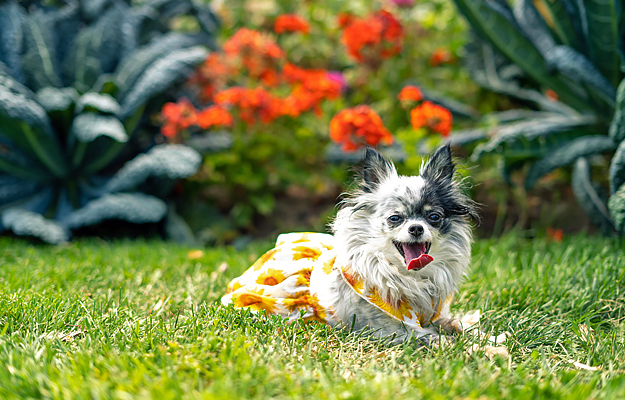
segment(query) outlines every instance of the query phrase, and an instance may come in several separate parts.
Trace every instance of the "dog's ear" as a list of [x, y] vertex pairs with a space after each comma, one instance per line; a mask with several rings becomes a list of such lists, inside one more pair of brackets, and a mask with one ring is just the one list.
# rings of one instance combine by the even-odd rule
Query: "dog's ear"
[[421, 169], [420, 174], [425, 180], [435, 181], [442, 180], [448, 182], [452, 181], [455, 170], [455, 165], [452, 160], [450, 144], [446, 144], [438, 149], [423, 168]]
[[371, 192], [385, 179], [397, 175], [395, 167], [377, 151], [373, 148], [367, 147], [361, 172], [362, 180], [362, 189], [366, 192]]

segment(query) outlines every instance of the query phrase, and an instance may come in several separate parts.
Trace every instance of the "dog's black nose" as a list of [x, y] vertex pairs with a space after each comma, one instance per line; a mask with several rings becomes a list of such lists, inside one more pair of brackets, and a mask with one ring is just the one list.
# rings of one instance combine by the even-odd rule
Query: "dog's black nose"
[[419, 224], [414, 224], [416, 225], [411, 225], [408, 229], [409, 233], [414, 236], [417, 237], [423, 234], [424, 230], [423, 226]]

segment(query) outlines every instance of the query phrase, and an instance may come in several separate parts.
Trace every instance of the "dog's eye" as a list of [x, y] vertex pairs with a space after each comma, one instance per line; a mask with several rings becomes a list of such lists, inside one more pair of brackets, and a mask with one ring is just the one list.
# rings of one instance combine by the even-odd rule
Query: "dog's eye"
[[430, 214], [429, 213], [428, 217], [427, 217], [430, 222], [435, 223], [439, 222], [441, 219], [441, 218], [440, 214], [434, 213]]
[[392, 216], [388, 217], [388, 221], [392, 223], [398, 223], [402, 221], [404, 219], [399, 215], [390, 215]]

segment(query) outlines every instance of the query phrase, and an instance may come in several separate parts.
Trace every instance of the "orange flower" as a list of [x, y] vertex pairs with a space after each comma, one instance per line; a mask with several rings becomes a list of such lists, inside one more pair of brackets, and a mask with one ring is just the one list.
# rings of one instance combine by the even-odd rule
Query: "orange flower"
[[284, 51], [268, 35], [262, 34], [258, 31], [246, 28], [241, 28], [224, 43], [223, 48], [226, 54], [239, 63], [245, 68], [251, 77], [256, 78], [260, 78], [266, 85], [272, 85], [276, 83], [273, 79], [278, 68], [284, 57]]
[[420, 89], [416, 86], [408, 85], [403, 88], [399, 94], [398, 99], [403, 102], [403, 101], [410, 102], [417, 102], [422, 100], [422, 93]]
[[547, 89], [546, 91], [545, 89], [545, 95], [549, 101], [553, 102], [557, 102], [558, 100], [558, 93], [551, 89]]
[[288, 109], [288, 114], [294, 117], [305, 111], [313, 109], [319, 114], [321, 112], [320, 105], [324, 99], [335, 99], [339, 97], [341, 92], [341, 83], [332, 79], [326, 70], [320, 69], [306, 69], [300, 68], [292, 64], [286, 64], [283, 70], [283, 75], [287, 81], [291, 83], [293, 87], [291, 94], [285, 99], [285, 104]]
[[308, 33], [310, 28], [308, 22], [303, 18], [299, 16], [291, 14], [284, 14], [277, 17], [274, 26], [274, 31], [279, 34], [286, 32], [297, 32]]
[[385, 127], [381, 119], [377, 113], [369, 107], [365, 105], [361, 105], [353, 108], [345, 109], [341, 111], [333, 117], [330, 123], [330, 135], [331, 139], [338, 143], [342, 144], [343, 151], [353, 151], [364, 145], [376, 146], [381, 142], [390, 145], [393, 141], [393, 137]]
[[233, 120], [231, 114], [224, 108], [218, 105], [214, 105], [205, 109], [197, 114], [197, 125], [203, 129], [207, 129], [213, 126], [230, 126]]
[[286, 108], [283, 100], [275, 96], [262, 87], [252, 89], [248, 89], [240, 87], [234, 87], [221, 91], [215, 95], [215, 103], [222, 106], [231, 105], [235, 107], [239, 110], [241, 120], [249, 124], [255, 123], [258, 120], [264, 123], [268, 123], [285, 114]]
[[188, 99], [183, 98], [177, 103], [166, 103], [162, 109], [159, 118], [163, 123], [161, 129], [161, 133], [166, 137], [170, 138], [176, 136], [180, 131], [188, 128], [196, 123], [197, 115], [197, 111]]
[[372, 66], [379, 66], [380, 60], [388, 58], [398, 54], [401, 50], [403, 42], [403, 28], [399, 21], [390, 13], [384, 10], [380, 10], [366, 18], [362, 18], [354, 19], [347, 23], [343, 32], [342, 41], [347, 48], [348, 54], [358, 61], [367, 63]]
[[449, 110], [445, 108], [425, 100], [420, 106], [414, 108], [411, 112], [411, 123], [414, 129], [418, 129], [422, 127], [425, 127], [440, 134], [445, 137], [449, 135], [452, 127], [452, 116]]
[[548, 237], [558, 243], [561, 243], [563, 239], [563, 230], [561, 229], [555, 229], [552, 227], [547, 227], [546, 232]]
[[431, 56], [429, 62], [430, 66], [435, 67], [441, 65], [439, 64], [444, 64], [449, 63], [453, 61], [453, 54], [448, 50], [444, 48], [437, 48]]

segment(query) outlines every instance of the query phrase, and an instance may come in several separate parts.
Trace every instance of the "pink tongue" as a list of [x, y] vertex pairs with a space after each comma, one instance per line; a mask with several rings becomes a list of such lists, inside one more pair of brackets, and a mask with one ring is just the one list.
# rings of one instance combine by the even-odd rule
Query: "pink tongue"
[[418, 270], [424, 268], [428, 264], [433, 261], [433, 257], [427, 254], [426, 253], [426, 243], [421, 243], [409, 244], [403, 243], [402, 245], [405, 257], [406, 264], [409, 270], [417, 269]]

